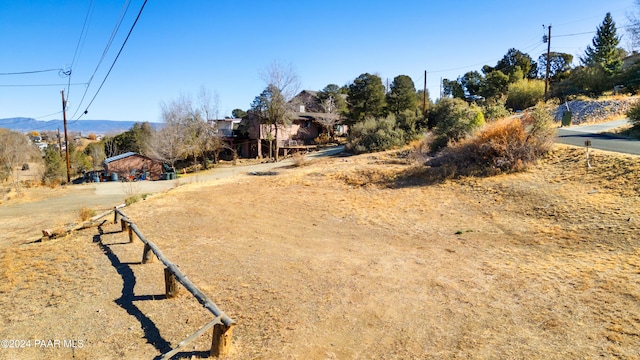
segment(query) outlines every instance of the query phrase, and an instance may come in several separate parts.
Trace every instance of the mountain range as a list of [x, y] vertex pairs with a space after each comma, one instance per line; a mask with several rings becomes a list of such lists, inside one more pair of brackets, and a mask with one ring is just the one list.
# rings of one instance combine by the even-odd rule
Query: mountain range
[[[67, 122], [67, 128], [69, 132], [92, 133], [105, 135], [108, 134], [117, 134], [130, 129], [137, 121], [92, 120], [91, 120], [72, 120]], [[15, 117], [17, 118], [10, 118], [0, 119], [0, 128], [6, 128], [10, 130], [24, 133], [32, 131], [55, 131], [59, 128], [61, 132], [64, 129], [63, 120], [56, 120], [42, 121], [30, 118]], [[156, 130], [164, 124], [160, 123], [150, 123]]]

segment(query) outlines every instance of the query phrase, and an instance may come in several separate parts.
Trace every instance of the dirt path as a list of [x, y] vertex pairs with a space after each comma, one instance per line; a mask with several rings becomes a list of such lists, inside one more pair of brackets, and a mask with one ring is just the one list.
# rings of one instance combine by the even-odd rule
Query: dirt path
[[[182, 186], [125, 209], [148, 239], [152, 239], [181, 270], [237, 322], [230, 359], [313, 359], [590, 358], [594, 357], [637, 359], [640, 346], [640, 249], [637, 234], [640, 229], [640, 160], [594, 152], [591, 172], [585, 175], [581, 149], [557, 150], [531, 172], [480, 179], [472, 178], [433, 184], [387, 180], [415, 170], [405, 158], [394, 153], [319, 160], [300, 168], [281, 168], [272, 176], [239, 176]], [[127, 243], [127, 236], [111, 225], [102, 236], [92, 229], [61, 240], [0, 249], [0, 309], [8, 315], [0, 318], [0, 338], [82, 339], [84, 348], [0, 349], [0, 358], [151, 358], [169, 349], [212, 318], [189, 295], [166, 301], [160, 263], [140, 265], [141, 242]], [[209, 333], [192, 344], [181, 356], [204, 355], [211, 345]]]

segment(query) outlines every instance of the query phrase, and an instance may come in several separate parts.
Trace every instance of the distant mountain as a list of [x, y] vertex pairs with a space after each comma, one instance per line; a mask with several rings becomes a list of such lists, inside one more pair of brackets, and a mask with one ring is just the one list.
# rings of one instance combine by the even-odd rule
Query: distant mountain
[[[105, 135], [114, 133], [115, 134], [123, 132], [132, 128], [136, 121], [91, 120], [67, 120], [67, 128], [69, 132], [79, 132], [83, 134], [87, 134], [92, 133]], [[11, 130], [25, 133], [32, 131], [54, 131], [59, 128], [61, 132], [64, 129], [63, 120], [38, 121], [32, 118], [24, 118], [18, 117], [16, 118], [0, 119], [0, 128], [7, 128]], [[158, 129], [162, 127], [163, 123], [150, 123], [154, 128]]]

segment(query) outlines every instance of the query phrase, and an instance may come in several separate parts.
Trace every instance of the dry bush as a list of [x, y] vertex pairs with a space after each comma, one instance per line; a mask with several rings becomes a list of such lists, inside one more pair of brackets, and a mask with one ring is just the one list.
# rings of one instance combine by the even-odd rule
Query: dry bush
[[532, 112], [524, 114], [521, 118], [516, 117], [506, 118], [487, 125], [473, 137], [451, 145], [441, 152], [439, 156], [427, 162], [428, 165], [439, 167], [446, 165], [446, 177], [456, 176], [491, 175], [502, 172], [522, 171], [528, 165], [533, 163], [541, 156], [549, 150], [554, 143], [555, 131], [552, 125], [552, 118], [548, 110], [542, 106], [538, 106]]
[[306, 164], [306, 160], [304, 155], [298, 152], [294, 152], [292, 156], [293, 165], [296, 167], [300, 167], [305, 165]]
[[90, 219], [94, 216], [96, 215], [96, 214], [95, 210], [90, 209], [86, 207], [83, 207], [83, 208], [79, 210], [79, 217], [82, 222], [86, 221]]

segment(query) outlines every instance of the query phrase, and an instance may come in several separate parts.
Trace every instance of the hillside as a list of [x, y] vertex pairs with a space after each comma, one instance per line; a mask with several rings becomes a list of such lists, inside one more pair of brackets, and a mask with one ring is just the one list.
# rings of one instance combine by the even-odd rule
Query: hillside
[[[283, 164], [268, 176], [252, 176], [239, 170], [237, 177], [192, 183], [152, 197], [124, 209], [147, 238], [155, 242], [205, 294], [238, 323], [234, 330], [230, 359], [448, 359], [452, 358], [525, 359], [637, 358], [640, 347], [640, 242], [639, 158], [592, 151], [592, 168], [586, 173], [583, 150], [559, 146], [529, 171], [517, 174], [434, 182], [426, 181], [402, 151], [312, 161], [298, 168]], [[89, 229], [61, 239], [25, 245], [15, 229], [44, 220], [33, 215], [0, 221], [0, 235], [13, 236], [0, 251], [0, 310], [8, 315], [0, 317], [0, 339], [71, 339], [83, 341], [83, 349], [0, 349], [0, 355], [9, 358], [87, 359], [152, 358], [169, 349], [212, 319], [188, 293], [171, 300], [165, 300], [162, 267], [159, 263], [140, 265], [143, 246], [139, 241], [129, 244], [127, 234], [114, 225], [105, 225], [103, 231]], [[205, 355], [211, 345], [210, 331], [191, 344], [181, 358]], [[53, 225], [60, 220], [53, 209], [42, 218]]]
[[[102, 134], [117, 133], [123, 132], [130, 129], [137, 121], [90, 120], [74, 120], [67, 123], [68, 131], [74, 132]], [[29, 118], [19, 118], [0, 119], [0, 128], [6, 128], [15, 131], [25, 133], [31, 131], [50, 131], [58, 129], [63, 130], [63, 120], [58, 120], [42, 121]], [[156, 128], [162, 127], [162, 123], [150, 123]]]

